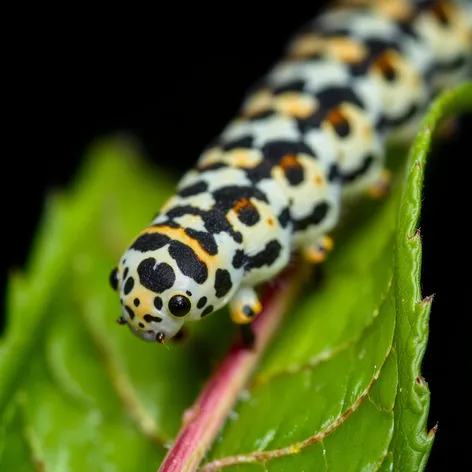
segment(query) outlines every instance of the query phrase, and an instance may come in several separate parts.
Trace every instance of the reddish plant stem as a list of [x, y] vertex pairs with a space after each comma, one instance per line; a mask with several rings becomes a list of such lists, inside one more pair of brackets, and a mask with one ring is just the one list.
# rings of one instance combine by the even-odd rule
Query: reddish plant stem
[[301, 283], [306, 271], [301, 269], [301, 264], [298, 264], [297, 272], [293, 266], [281, 275], [276, 282], [266, 289], [262, 298], [263, 310], [252, 324], [256, 340], [254, 348], [250, 350], [244, 347], [240, 340], [233, 345], [204, 388], [194, 404], [184, 415], [183, 425], [172, 447], [166, 456], [158, 472], [190, 472], [195, 471], [221, 429], [227, 417], [237, 400], [248, 379], [286, 312], [289, 304]]

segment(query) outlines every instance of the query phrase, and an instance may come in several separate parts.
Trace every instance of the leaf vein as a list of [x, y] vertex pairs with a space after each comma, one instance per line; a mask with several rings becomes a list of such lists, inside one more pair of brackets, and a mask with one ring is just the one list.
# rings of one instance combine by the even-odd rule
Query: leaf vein
[[264, 451], [253, 452], [220, 458], [205, 464], [200, 468], [200, 472], [211, 472], [219, 470], [221, 468], [239, 464], [265, 462], [275, 459], [299, 453], [301, 450], [320, 442], [326, 437], [333, 432], [351, 416], [368, 397], [369, 393], [379, 376], [383, 366], [391, 350], [390, 345], [381, 364], [374, 374], [366, 388], [353, 403], [352, 406], [345, 410], [341, 415], [320, 431], [304, 440], [295, 443], [281, 448]]
[[148, 438], [151, 442], [161, 447], [165, 447], [172, 440], [160, 431], [154, 419], [150, 416], [141, 402], [137, 393], [131, 381], [124, 371], [116, 361], [117, 356], [113, 354], [113, 349], [103, 336], [101, 331], [98, 331], [93, 322], [94, 314], [94, 307], [90, 304], [87, 308], [82, 302], [80, 311], [84, 320], [85, 327], [98, 351], [105, 371], [108, 375], [111, 381], [113, 387], [118, 397], [122, 402], [126, 411], [143, 435]]
[[[249, 384], [249, 388], [257, 388], [268, 382], [283, 376], [296, 374], [308, 370], [313, 370], [323, 363], [328, 361], [340, 354], [357, 345], [362, 339], [365, 333], [372, 325], [379, 313], [379, 309], [377, 308], [373, 310], [371, 317], [358, 334], [358, 335], [339, 345], [323, 351], [309, 359], [306, 363], [292, 364], [283, 369], [266, 373], [262, 373], [255, 375], [253, 379]], [[381, 306], [389, 292], [392, 280], [390, 280], [388, 284], [388, 288], [379, 301], [379, 306]]]

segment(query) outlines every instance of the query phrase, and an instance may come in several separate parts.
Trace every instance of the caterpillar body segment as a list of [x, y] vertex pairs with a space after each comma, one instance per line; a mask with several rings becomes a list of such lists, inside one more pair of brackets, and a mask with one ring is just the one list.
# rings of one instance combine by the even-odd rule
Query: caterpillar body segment
[[162, 342], [175, 336], [186, 322], [199, 320], [228, 304], [233, 322], [246, 325], [263, 309], [254, 288], [273, 278], [286, 267], [293, 253], [298, 252], [314, 263], [322, 262], [333, 246], [328, 235], [338, 223], [344, 201], [368, 194], [377, 198], [387, 192], [390, 177], [384, 166], [385, 147], [389, 140], [410, 140], [417, 129], [419, 120], [433, 97], [441, 90], [467, 78], [470, 73], [472, 49], [472, 3], [441, 0], [343, 0], [335, 4], [299, 31], [288, 44], [284, 56], [247, 94], [238, 113], [217, 138], [204, 150], [193, 168], [183, 176], [173, 197], [169, 199], [149, 226], [136, 236], [112, 273], [110, 281], [120, 296], [122, 311], [119, 321], [144, 340]]

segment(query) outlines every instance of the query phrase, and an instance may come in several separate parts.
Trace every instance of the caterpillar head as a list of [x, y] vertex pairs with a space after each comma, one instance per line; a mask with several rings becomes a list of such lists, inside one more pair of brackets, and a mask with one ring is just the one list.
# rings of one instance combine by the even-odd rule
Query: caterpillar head
[[186, 244], [187, 240], [172, 238], [165, 234], [155, 231], [151, 227], [139, 236], [121, 258], [119, 265], [110, 273], [110, 284], [120, 295], [122, 314], [118, 319], [119, 324], [127, 324], [133, 333], [144, 340], [162, 343], [176, 335], [186, 321], [200, 319], [226, 304], [235, 288], [232, 282], [230, 273], [224, 269], [215, 269], [216, 257], [212, 258], [202, 252], [199, 246]]

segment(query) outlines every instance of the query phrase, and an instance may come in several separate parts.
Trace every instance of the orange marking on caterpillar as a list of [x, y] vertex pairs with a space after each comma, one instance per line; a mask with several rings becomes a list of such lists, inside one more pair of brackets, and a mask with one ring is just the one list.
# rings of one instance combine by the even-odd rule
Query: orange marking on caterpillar
[[184, 228], [174, 228], [167, 226], [152, 226], [139, 233], [136, 239], [143, 234], [152, 233], [159, 233], [168, 236], [172, 239], [177, 240], [188, 246], [193, 250], [200, 261], [210, 267], [214, 265], [218, 256], [213, 256], [207, 253], [199, 241], [190, 237], [184, 230]]
[[281, 160], [279, 164], [280, 167], [285, 171], [291, 168], [296, 167], [300, 167], [300, 163], [298, 161], [297, 157], [294, 155], [285, 155]]
[[251, 209], [255, 208], [254, 204], [247, 198], [244, 197], [236, 202], [233, 208], [233, 209], [238, 216], [239, 216], [242, 210], [247, 209]]
[[388, 50], [383, 53], [377, 57], [377, 58], [374, 62], [373, 67], [377, 69], [386, 80], [394, 80], [397, 74], [395, 65], [394, 52]]

